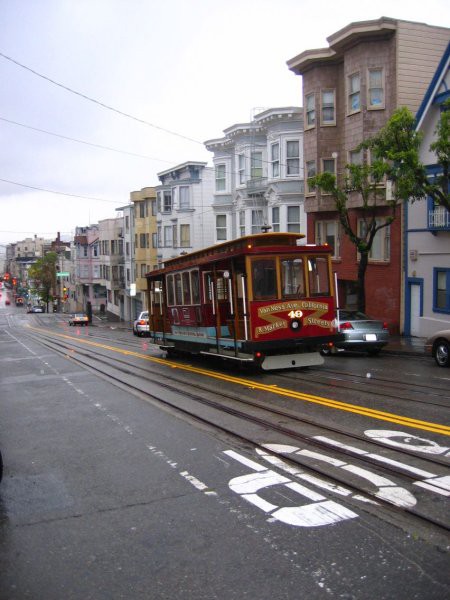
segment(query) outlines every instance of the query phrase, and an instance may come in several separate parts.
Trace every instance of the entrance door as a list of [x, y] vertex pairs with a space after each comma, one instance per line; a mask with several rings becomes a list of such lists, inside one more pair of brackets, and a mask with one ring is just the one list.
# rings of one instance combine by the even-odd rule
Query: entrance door
[[420, 299], [421, 293], [421, 286], [418, 284], [411, 284], [410, 287], [410, 336], [419, 336], [420, 334], [419, 322], [421, 305]]

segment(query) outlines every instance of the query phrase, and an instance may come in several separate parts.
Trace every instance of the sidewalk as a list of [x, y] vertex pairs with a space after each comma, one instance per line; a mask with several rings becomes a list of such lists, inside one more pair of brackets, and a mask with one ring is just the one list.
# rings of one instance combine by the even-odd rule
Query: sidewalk
[[391, 336], [388, 345], [384, 347], [382, 352], [400, 355], [406, 355], [425, 356], [424, 352], [425, 338], [406, 336]]

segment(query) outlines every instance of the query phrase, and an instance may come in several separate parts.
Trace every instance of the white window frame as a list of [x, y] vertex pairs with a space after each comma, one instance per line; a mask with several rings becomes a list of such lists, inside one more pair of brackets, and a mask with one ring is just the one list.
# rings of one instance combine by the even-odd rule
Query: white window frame
[[275, 179], [280, 177], [280, 142], [276, 142], [271, 144], [271, 178]]
[[[383, 67], [369, 67], [367, 70], [367, 110], [381, 110], [385, 108], [385, 72]], [[371, 85], [371, 73], [376, 71], [381, 73], [381, 87], [376, 87]], [[371, 90], [380, 88], [382, 98], [381, 102], [378, 104], [371, 102]]]
[[[305, 165], [306, 169], [305, 178], [305, 195], [311, 196], [316, 194], [316, 188], [310, 188], [308, 183], [308, 179], [312, 177], [317, 175], [317, 165], [316, 160], [310, 160], [312, 161], [307, 161]], [[313, 167], [313, 169], [310, 168]]]
[[245, 216], [245, 212], [246, 211], [242, 210], [238, 212], [239, 216], [239, 229], [240, 235], [241, 237], [245, 236], [246, 230]]
[[[227, 239], [227, 225], [228, 223], [227, 214], [217, 214], [216, 217], [215, 229], [216, 233], [216, 241], [219, 242], [226, 241]], [[219, 219], [221, 219], [223, 218], [225, 222], [224, 224], [220, 223], [219, 224]]]
[[262, 150], [255, 150], [251, 152], [251, 163], [250, 176], [251, 180], [259, 180], [263, 178], [263, 154]]
[[280, 232], [280, 207], [278, 206], [274, 206], [271, 208], [272, 224], [272, 232]]
[[[315, 243], [319, 245], [327, 244], [333, 248], [333, 253], [332, 258], [336, 259], [340, 258], [340, 228], [338, 220], [317, 220], [315, 224]], [[330, 243], [330, 239], [334, 239], [334, 243]]]
[[[191, 246], [190, 235], [190, 224], [180, 224], [180, 247], [184, 248], [189, 247]], [[186, 234], [187, 231], [187, 236]]]
[[[390, 263], [391, 247], [391, 236], [390, 225], [389, 225], [377, 231], [369, 255], [369, 262], [384, 263]], [[358, 219], [358, 234], [361, 236], [364, 223], [364, 219]], [[377, 226], [386, 221], [386, 217], [377, 217], [376, 219]], [[358, 261], [360, 257], [358, 252]]]
[[[286, 219], [286, 232], [293, 232], [300, 233], [301, 223], [301, 210], [299, 205], [293, 205], [287, 206]], [[298, 209], [298, 219], [292, 220], [292, 209]]]
[[243, 153], [239, 153], [241, 154], [238, 154], [238, 185], [244, 185], [246, 181], [245, 172], [245, 156]]
[[[351, 73], [347, 77], [347, 114], [350, 115], [357, 113], [361, 111], [361, 75], [359, 71]], [[358, 99], [358, 103], [357, 107], [353, 107], [353, 99], [357, 97]], [[358, 87], [353, 88], [353, 81], [356, 81], [356, 78], [358, 78]]]
[[226, 192], [226, 163], [219, 163], [215, 165], [215, 186], [216, 192]]
[[168, 226], [164, 226], [163, 232], [164, 236], [164, 247], [173, 247], [173, 230], [172, 225], [166, 225]]
[[[336, 93], [335, 89], [321, 89], [321, 126], [336, 126]], [[332, 119], [326, 119], [324, 115], [325, 110], [329, 109], [332, 108], [333, 114]], [[324, 101], [324, 94], [332, 94], [333, 99], [331, 104]]]
[[315, 93], [313, 92], [305, 95], [305, 122], [304, 129], [313, 129], [316, 125], [316, 110]]
[[252, 223], [251, 228], [251, 232], [252, 234], [256, 234], [261, 233], [262, 229], [261, 228], [264, 223], [264, 211], [261, 209], [252, 209], [251, 214]]
[[[286, 177], [298, 177], [300, 174], [300, 141], [297, 139], [286, 140]], [[297, 144], [297, 155], [289, 156], [289, 152], [288, 148], [292, 147], [292, 144]]]
[[179, 209], [182, 210], [186, 210], [190, 209], [190, 186], [180, 186], [179, 189]]

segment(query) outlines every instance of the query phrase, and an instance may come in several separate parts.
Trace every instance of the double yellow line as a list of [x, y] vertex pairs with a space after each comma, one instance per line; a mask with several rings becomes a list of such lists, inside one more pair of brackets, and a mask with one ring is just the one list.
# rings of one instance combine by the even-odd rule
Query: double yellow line
[[[415, 419], [392, 413], [376, 410], [301, 392], [272, 385], [265, 384], [239, 377], [232, 376], [188, 365], [179, 364], [166, 359], [148, 356], [139, 352], [125, 350], [112, 346], [73, 336], [51, 332], [50, 335], [77, 341], [84, 344], [105, 349], [114, 352], [152, 362], [215, 379], [224, 381], [249, 388], [267, 392], [280, 396], [292, 398], [367, 417], [403, 426], [450, 436], [450, 426]], [[42, 333], [39, 329], [31, 327], [35, 331]]]

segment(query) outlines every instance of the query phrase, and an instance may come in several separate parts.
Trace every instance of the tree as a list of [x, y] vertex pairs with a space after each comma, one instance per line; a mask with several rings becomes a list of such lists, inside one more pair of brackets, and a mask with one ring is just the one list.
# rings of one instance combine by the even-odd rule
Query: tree
[[56, 287], [56, 265], [58, 258], [57, 252], [48, 252], [45, 256], [37, 260], [28, 270], [28, 276], [34, 283], [34, 289], [38, 294], [42, 301], [46, 303], [47, 311], [48, 313], [48, 303], [54, 299], [51, 293]]
[[[359, 164], [347, 164], [345, 175], [338, 180], [334, 174], [325, 172], [308, 179], [309, 188], [316, 187], [333, 197], [340, 222], [345, 233], [356, 247], [359, 254], [358, 275], [358, 309], [365, 312], [365, 277], [370, 253], [376, 234], [395, 220], [399, 206], [407, 200], [416, 201], [430, 195], [444, 206], [448, 206], [448, 169], [449, 145], [448, 132], [450, 124], [449, 113], [443, 113], [436, 133], [437, 139], [430, 149], [436, 152], [437, 158], [443, 169], [443, 176], [438, 180], [430, 181], [427, 177], [426, 169], [419, 159], [419, 152], [422, 136], [415, 128], [415, 120], [409, 109], [403, 107], [396, 110], [383, 128], [373, 137], [362, 142], [358, 148], [361, 152], [362, 159]], [[350, 203], [355, 197], [359, 198], [358, 209], [361, 215], [361, 221], [354, 223], [350, 217]], [[387, 208], [387, 216], [380, 221], [380, 207]], [[370, 162], [367, 160], [370, 149]]]

